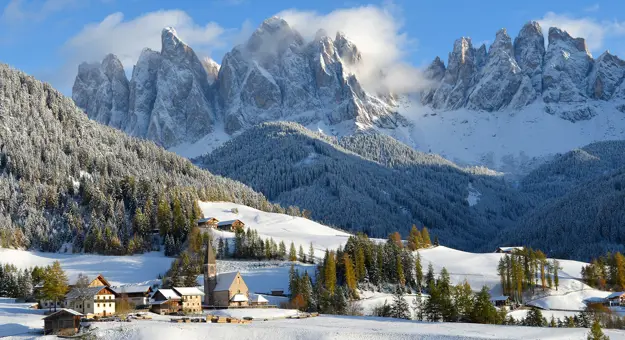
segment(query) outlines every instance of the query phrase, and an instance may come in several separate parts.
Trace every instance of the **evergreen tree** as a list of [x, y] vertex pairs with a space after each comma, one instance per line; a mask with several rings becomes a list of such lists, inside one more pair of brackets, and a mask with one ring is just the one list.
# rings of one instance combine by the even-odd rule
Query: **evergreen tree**
[[557, 292], [559, 285], [559, 270], [561, 269], [560, 264], [558, 260], [554, 259], [552, 263], [553, 273], [554, 279], [554, 285]]
[[453, 302], [456, 313], [460, 322], [466, 322], [470, 321], [470, 317], [471, 311], [473, 307], [473, 293], [469, 284], [466, 280], [463, 283], [459, 284], [453, 288]]
[[415, 260], [415, 280], [417, 287], [418, 292], [421, 292], [423, 284], [423, 271], [420, 254], [418, 251]]
[[595, 320], [592, 325], [588, 335], [587, 338], [589, 340], [609, 340], [610, 338], [604, 334], [601, 328], [601, 326], [598, 320]]
[[527, 326], [542, 327], [544, 327], [547, 323], [543, 316], [541, 310], [535, 307], [531, 307], [523, 321], [523, 324]]
[[402, 260], [400, 255], [397, 255], [396, 262], [396, 269], [397, 283], [401, 286], [399, 287], [404, 287], [404, 286], [406, 282], [405, 276], [403, 268]]
[[308, 255], [308, 259], [311, 264], [314, 264], [315, 262], [315, 255], [313, 245], [311, 241], [310, 243]]
[[435, 279], [433, 267], [431, 261], [428, 265], [428, 269], [425, 278], [425, 284], [428, 288], [435, 283]]
[[300, 262], [305, 263], [307, 262], [306, 253], [305, 253], [302, 245], [300, 243], [298, 255], [299, 259]]
[[470, 314], [470, 321], [475, 323], [490, 324], [497, 324], [498, 319], [497, 310], [490, 301], [490, 296], [488, 287], [484, 286], [479, 293], [475, 296], [473, 307]]
[[289, 261], [295, 262], [296, 260], [297, 262], [297, 254], [296, 249], [293, 242], [292, 241], [290, 245], [289, 256]]
[[284, 242], [285, 241], [280, 241], [278, 255], [281, 260], [286, 260], [287, 256], [286, 250], [286, 246]]
[[401, 288], [397, 287], [394, 294], [393, 299], [393, 303], [391, 307], [391, 317], [402, 319], [410, 319], [410, 308], [408, 304], [403, 297], [403, 293]]
[[161, 195], [158, 202], [157, 209], [157, 222], [159, 227], [160, 233], [163, 236], [170, 234], [172, 231], [172, 217], [171, 208], [169, 204], [164, 195]]
[[365, 278], [366, 274], [365, 257], [364, 250], [361, 245], [356, 251], [355, 263], [356, 275], [358, 281], [362, 281]]
[[326, 257], [324, 265], [324, 282], [326, 290], [331, 294], [329, 295], [334, 295], [336, 287], [336, 265], [334, 252], [331, 251], [326, 253]]

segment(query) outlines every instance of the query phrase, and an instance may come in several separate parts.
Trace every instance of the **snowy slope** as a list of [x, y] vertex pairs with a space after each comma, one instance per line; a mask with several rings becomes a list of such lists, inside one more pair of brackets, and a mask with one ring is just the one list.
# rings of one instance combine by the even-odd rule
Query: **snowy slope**
[[133, 283], [150, 284], [155, 280], [159, 274], [164, 274], [169, 267], [173, 258], [166, 257], [160, 252], [154, 252], [131, 256], [108, 256], [89, 254], [70, 254], [48, 253], [0, 248], [0, 263], [10, 263], [19, 268], [29, 268], [35, 266], [47, 266], [58, 260], [72, 283], [80, 272], [91, 277], [102, 273], [112, 285], [116, 285]]
[[596, 102], [597, 115], [589, 120], [571, 122], [545, 112], [544, 104], [538, 102], [519, 110], [509, 109], [497, 112], [484, 112], [461, 109], [453, 111], [439, 112], [407, 99], [398, 111], [411, 122], [410, 126], [393, 129], [379, 130], [421, 151], [438, 154], [456, 163], [467, 165], [482, 165], [492, 169], [509, 173], [522, 174], [549, 158], [556, 153], [563, 153], [596, 141], [619, 139], [625, 139], [625, 114], [617, 110], [614, 102]]
[[[301, 244], [307, 254], [312, 241], [316, 257], [322, 257], [326, 249], [336, 249], [340, 246], [345, 244], [350, 234], [343, 232], [304, 218], [274, 213], [269, 213], [258, 210], [242, 205], [225, 202], [200, 202], [200, 207], [205, 217], [214, 217], [221, 221], [228, 220], [238, 219], [244, 222], [246, 227], [257, 230], [261, 238], [272, 238], [277, 242], [284, 241], [288, 249], [290, 242], [294, 242], [297, 249]], [[229, 238], [234, 237], [234, 233], [216, 231], [215, 234], [219, 237]], [[239, 213], [232, 213], [233, 208], [237, 209]]]

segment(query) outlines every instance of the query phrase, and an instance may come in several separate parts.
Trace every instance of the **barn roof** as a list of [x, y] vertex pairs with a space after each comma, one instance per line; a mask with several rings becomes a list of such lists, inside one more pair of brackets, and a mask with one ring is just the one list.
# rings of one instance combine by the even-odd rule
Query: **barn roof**
[[220, 291], [229, 290], [229, 288], [239, 272], [230, 272], [228, 273], [222, 273], [217, 275], [216, 279], [217, 283], [215, 287], [214, 291]]
[[160, 294], [164, 296], [167, 300], [172, 299], [176, 300], [180, 300], [180, 296], [172, 289], [160, 289], [156, 291], [161, 293]]
[[237, 221], [238, 221], [242, 223], [243, 223], [243, 222], [237, 219], [232, 220], [222, 221], [218, 223], [218, 226], [224, 226], [231, 225]]
[[510, 252], [516, 250], [523, 251], [524, 249], [524, 247], [522, 246], [511, 246], [507, 247], [498, 247], [498, 249], [504, 252]]
[[625, 294], [625, 292], [621, 291], [622, 292], [614, 292], [607, 296], [606, 299], [612, 299], [620, 297]]
[[507, 296], [494, 296], [490, 298], [490, 301], [507, 301], [509, 297]]
[[203, 291], [202, 291], [196, 287], [173, 287], [173, 290], [181, 296], [203, 296], [205, 295]]
[[70, 299], [70, 300], [79, 298], [81, 295], [90, 296], [94, 296], [104, 289], [108, 288], [104, 286], [99, 286], [97, 287], [92, 287], [74, 288], [69, 291], [66, 296], [66, 299]]
[[125, 286], [121, 286], [109, 287], [117, 294], [123, 294], [146, 293], [151, 289], [151, 285], [123, 285]]
[[70, 314], [76, 316], [82, 316], [84, 315], [80, 313], [71, 309], [61, 309], [43, 318], [45, 320], [58, 316], [61, 314]]
[[214, 219], [218, 221], [216, 218], [212, 217], [205, 217], [207, 218], [202, 218], [198, 220], [198, 223], [204, 223], [210, 221], [212, 219]]

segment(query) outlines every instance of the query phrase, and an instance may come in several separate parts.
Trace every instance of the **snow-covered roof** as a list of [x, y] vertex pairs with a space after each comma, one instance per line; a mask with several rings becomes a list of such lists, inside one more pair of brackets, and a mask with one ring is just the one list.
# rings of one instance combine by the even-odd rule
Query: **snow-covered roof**
[[509, 297], [507, 296], [494, 296], [490, 298], [490, 301], [507, 301]]
[[262, 303], [268, 302], [268, 300], [261, 295], [259, 294], [257, 295], [256, 296], [256, 297], [252, 299], [253, 302]]
[[520, 246], [511, 246], [509, 247], [498, 247], [499, 250], [505, 252], [510, 252], [514, 250], [524, 251], [524, 247]]
[[620, 297], [625, 294], [625, 292], [621, 292], [623, 291], [619, 292], [614, 292], [607, 296], [606, 299], [612, 299]]
[[75, 316], [82, 316], [84, 315], [80, 313], [71, 309], [61, 309], [43, 318], [44, 320], [52, 317], [61, 313], [69, 313]]
[[248, 298], [243, 294], [236, 294], [229, 300], [232, 302], [243, 302], [248, 301]]
[[167, 299], [175, 299], [179, 300], [180, 298], [180, 296], [172, 289], [160, 289], [156, 292], [160, 292], [161, 295]]
[[199, 218], [198, 223], [204, 223], [210, 221], [212, 219], [214, 219], [218, 221], [216, 218], [212, 217], [207, 217], [205, 218], [200, 219]]
[[72, 300], [78, 298], [82, 295], [87, 296], [93, 296], [97, 295], [100, 291], [106, 288], [105, 286], [101, 286], [97, 287], [90, 287], [78, 288], [74, 288], [69, 291], [66, 296], [66, 299]]
[[124, 294], [145, 293], [152, 288], [151, 287], [150, 285], [123, 285], [125, 286], [121, 286], [109, 287], [117, 294]]
[[229, 290], [229, 289], [231, 285], [238, 273], [239, 272], [230, 272], [228, 273], [222, 273], [217, 275], [216, 279], [217, 283], [215, 288], [214, 291], [220, 291]]
[[203, 291], [202, 291], [196, 287], [173, 287], [173, 290], [176, 292], [181, 296], [203, 296], [205, 295]]
[[239, 221], [241, 220], [235, 219], [233, 220], [222, 221], [218, 223], [218, 226], [232, 225], [234, 222]]

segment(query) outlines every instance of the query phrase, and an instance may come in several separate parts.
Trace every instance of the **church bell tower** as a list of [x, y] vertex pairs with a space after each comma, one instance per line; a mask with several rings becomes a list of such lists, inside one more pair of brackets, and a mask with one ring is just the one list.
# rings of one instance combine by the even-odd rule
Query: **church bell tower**
[[208, 306], [214, 305], [214, 299], [213, 295], [216, 284], [216, 260], [214, 252], [212, 247], [209, 243], [207, 246], [205, 261], [204, 266], [204, 304]]

